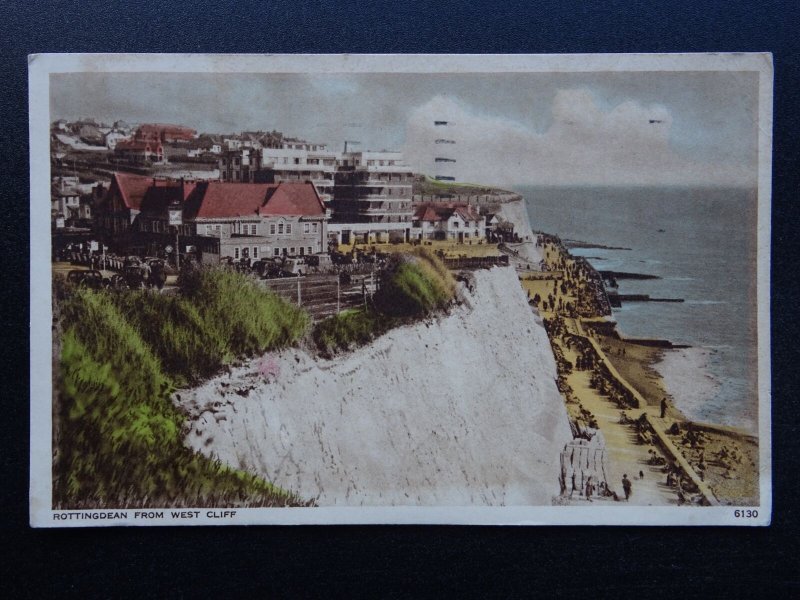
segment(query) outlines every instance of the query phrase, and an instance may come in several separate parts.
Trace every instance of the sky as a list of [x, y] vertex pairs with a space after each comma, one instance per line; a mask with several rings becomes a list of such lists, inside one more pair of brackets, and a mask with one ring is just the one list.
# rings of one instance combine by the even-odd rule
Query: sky
[[407, 162], [418, 171], [432, 173], [434, 120], [447, 120], [454, 124], [447, 135], [455, 140], [456, 169], [459, 180], [498, 185], [680, 185], [751, 186], [756, 183], [758, 74], [752, 72], [714, 72], [592, 73], [323, 74], [72, 73], [51, 75], [51, 119], [91, 117], [109, 123], [119, 119], [131, 122], [166, 122], [190, 126], [201, 132], [230, 133], [245, 130], [276, 130], [341, 150], [345, 140], [360, 141], [356, 148], [404, 150]]

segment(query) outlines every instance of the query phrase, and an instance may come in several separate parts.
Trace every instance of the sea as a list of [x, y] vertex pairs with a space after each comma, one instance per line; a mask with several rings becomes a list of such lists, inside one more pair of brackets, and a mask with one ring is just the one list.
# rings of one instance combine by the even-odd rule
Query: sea
[[571, 253], [585, 257], [596, 269], [656, 275], [658, 280], [618, 280], [620, 294], [648, 294], [653, 298], [683, 298], [683, 303], [626, 302], [612, 313], [625, 337], [657, 338], [692, 347], [686, 351], [668, 350], [657, 367], [677, 407], [693, 420], [734, 426], [757, 432], [756, 228], [758, 191], [752, 189], [692, 188], [544, 188], [528, 187], [515, 190], [525, 197], [532, 229], [558, 235], [564, 240], [575, 240], [609, 248], [572, 248]]

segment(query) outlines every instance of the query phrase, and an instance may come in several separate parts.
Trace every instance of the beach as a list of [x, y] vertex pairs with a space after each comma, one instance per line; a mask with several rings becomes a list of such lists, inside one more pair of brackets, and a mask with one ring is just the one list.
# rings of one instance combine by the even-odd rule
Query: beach
[[718, 504], [754, 505], [758, 503], [758, 440], [742, 428], [706, 423], [683, 411], [684, 407], [698, 405], [720, 385], [705, 368], [710, 352], [702, 348], [674, 347], [670, 341], [654, 339], [627, 339], [619, 333], [599, 290], [597, 273], [585, 259], [573, 256], [555, 236], [539, 235], [538, 246], [543, 259], [537, 272], [517, 261], [521, 282], [535, 308], [544, 320], [559, 370], [559, 386], [577, 433], [600, 431], [610, 465], [604, 476], [618, 496], [623, 474], [630, 480], [635, 491], [628, 501], [645, 505]]

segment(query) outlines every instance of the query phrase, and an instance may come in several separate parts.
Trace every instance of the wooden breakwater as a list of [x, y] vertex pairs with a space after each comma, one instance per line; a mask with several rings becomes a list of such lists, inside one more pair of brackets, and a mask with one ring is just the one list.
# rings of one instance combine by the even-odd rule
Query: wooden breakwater
[[612, 307], [619, 308], [623, 302], [652, 302], [681, 303], [685, 300], [681, 298], [653, 298], [647, 294], [621, 294], [612, 291], [608, 291], [607, 294], [608, 299]]

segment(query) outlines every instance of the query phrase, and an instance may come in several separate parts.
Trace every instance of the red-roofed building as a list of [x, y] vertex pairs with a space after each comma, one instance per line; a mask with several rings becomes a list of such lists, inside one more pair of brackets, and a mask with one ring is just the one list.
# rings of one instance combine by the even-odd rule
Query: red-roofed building
[[453, 240], [461, 243], [472, 240], [485, 240], [485, 217], [479, 213], [475, 207], [464, 203], [425, 203], [417, 206], [413, 218], [413, 225], [418, 239]]
[[219, 257], [237, 259], [257, 259], [269, 256], [301, 256], [323, 252], [327, 249], [327, 217], [324, 205], [312, 183], [293, 183], [263, 184], [216, 182], [201, 182], [187, 199], [184, 212], [184, 221], [194, 225], [196, 235], [213, 237], [219, 240]]
[[176, 229], [168, 223], [168, 207], [180, 205], [183, 209], [183, 223], [179, 228], [182, 254], [187, 246], [194, 246], [203, 262], [213, 263], [227, 257], [234, 259], [257, 259], [268, 256], [294, 255], [299, 256], [324, 252], [327, 248], [327, 221], [326, 210], [312, 183], [247, 184], [212, 181], [192, 182], [181, 180], [167, 180], [115, 172], [108, 192], [95, 211], [96, 232], [104, 234], [112, 247], [153, 255], [161, 253], [167, 245], [174, 245]]
[[147, 140], [135, 139], [133, 140], [117, 142], [114, 148], [114, 153], [115, 157], [121, 160], [135, 164], [142, 164], [150, 162], [162, 162], [164, 159], [164, 149], [162, 143], [157, 140]]
[[134, 140], [144, 140], [170, 143], [175, 142], [184, 142], [192, 140], [197, 137], [197, 132], [193, 129], [184, 126], [168, 124], [151, 123], [153, 124], [143, 124], [138, 127], [134, 135]]
[[113, 174], [109, 189], [102, 198], [98, 201], [94, 211], [95, 230], [100, 234], [111, 236], [123, 234], [129, 231], [140, 211], [142, 201], [147, 191], [153, 183], [153, 177], [118, 172]]

